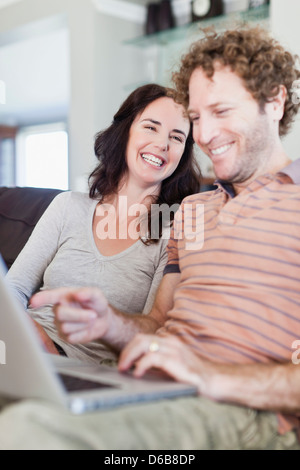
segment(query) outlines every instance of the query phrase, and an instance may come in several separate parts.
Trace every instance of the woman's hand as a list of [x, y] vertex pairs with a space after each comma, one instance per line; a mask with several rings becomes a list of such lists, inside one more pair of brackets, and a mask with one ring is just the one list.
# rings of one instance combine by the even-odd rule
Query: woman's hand
[[57, 355], [59, 354], [52, 340], [48, 335], [44, 329], [38, 322], [34, 320], [29, 316], [30, 319], [33, 323], [40, 340], [44, 348], [48, 353]]

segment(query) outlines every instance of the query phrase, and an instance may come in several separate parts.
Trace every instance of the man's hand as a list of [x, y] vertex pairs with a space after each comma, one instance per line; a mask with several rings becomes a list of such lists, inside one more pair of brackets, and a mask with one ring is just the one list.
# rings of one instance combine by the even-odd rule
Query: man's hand
[[149, 369], [154, 368], [162, 370], [177, 381], [189, 384], [197, 387], [198, 394], [206, 394], [206, 376], [210, 368], [209, 364], [198, 357], [192, 352], [189, 347], [173, 336], [167, 336], [145, 335], [140, 334], [135, 337], [125, 348], [121, 354], [119, 364], [119, 371], [125, 371], [135, 366], [133, 374], [137, 377], [142, 377]]
[[175, 336], [137, 335], [133, 340], [123, 351], [120, 357], [119, 366], [119, 371], [125, 371], [135, 365], [134, 375], [141, 378], [148, 369], [159, 368], [178, 381], [192, 385], [197, 387], [198, 393], [215, 401], [230, 403], [256, 409], [300, 414], [300, 397], [299, 393], [300, 375], [300, 368], [290, 363], [275, 363], [231, 364], [213, 363], [196, 356], [189, 346], [183, 343]]
[[40, 292], [31, 298], [31, 306], [35, 309], [47, 304], [54, 305], [53, 310], [56, 318], [55, 322], [60, 336], [65, 340], [71, 343], [86, 343], [99, 338], [104, 338], [110, 324], [110, 316], [111, 310], [106, 299], [100, 290], [96, 288], [61, 288], [53, 290]]

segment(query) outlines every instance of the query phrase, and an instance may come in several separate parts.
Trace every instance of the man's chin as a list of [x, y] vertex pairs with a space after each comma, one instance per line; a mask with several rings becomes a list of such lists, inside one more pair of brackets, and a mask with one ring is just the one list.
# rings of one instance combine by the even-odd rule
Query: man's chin
[[229, 176], [223, 176], [225, 175], [220, 176], [216, 175], [216, 180], [223, 185], [230, 185], [234, 188], [234, 193], [237, 194], [241, 191], [251, 182], [252, 178], [252, 177], [247, 176], [244, 177], [240, 175]]
[[227, 175], [215, 173], [216, 178], [220, 183], [229, 184], [234, 183], [236, 178], [233, 177], [229, 175]]

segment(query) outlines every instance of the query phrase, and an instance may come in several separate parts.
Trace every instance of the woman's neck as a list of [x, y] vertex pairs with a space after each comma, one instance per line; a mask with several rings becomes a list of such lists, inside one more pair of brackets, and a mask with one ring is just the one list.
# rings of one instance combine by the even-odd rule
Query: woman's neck
[[117, 210], [120, 204], [126, 205], [128, 209], [137, 205], [143, 205], [147, 207], [153, 202], [153, 197], [158, 197], [160, 190], [160, 185], [154, 185], [150, 187], [145, 188], [138, 186], [135, 184], [131, 184], [127, 180], [120, 188], [117, 194], [109, 196], [103, 200], [104, 203], [113, 204]]

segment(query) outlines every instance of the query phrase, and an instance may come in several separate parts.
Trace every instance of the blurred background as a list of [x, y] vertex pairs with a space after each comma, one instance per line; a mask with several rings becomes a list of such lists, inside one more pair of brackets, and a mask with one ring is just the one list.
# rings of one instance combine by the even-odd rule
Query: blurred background
[[[201, 35], [201, 27], [213, 24], [218, 30], [244, 23], [258, 23], [265, 27], [290, 50], [296, 54], [300, 53], [300, 0], [159, 0], [155, 1], [143, 0], [0, 0], [0, 186], [33, 186], [85, 191], [87, 187], [87, 177], [96, 164], [93, 150], [94, 134], [109, 125], [115, 112], [121, 103], [134, 88], [145, 83], [156, 82], [166, 85], [170, 84], [171, 74], [178, 64], [180, 57], [190, 44]], [[291, 132], [283, 143], [292, 159], [298, 158], [300, 124], [297, 119]], [[199, 154], [200, 162], [207, 180], [213, 178], [211, 167], [207, 158]]]

